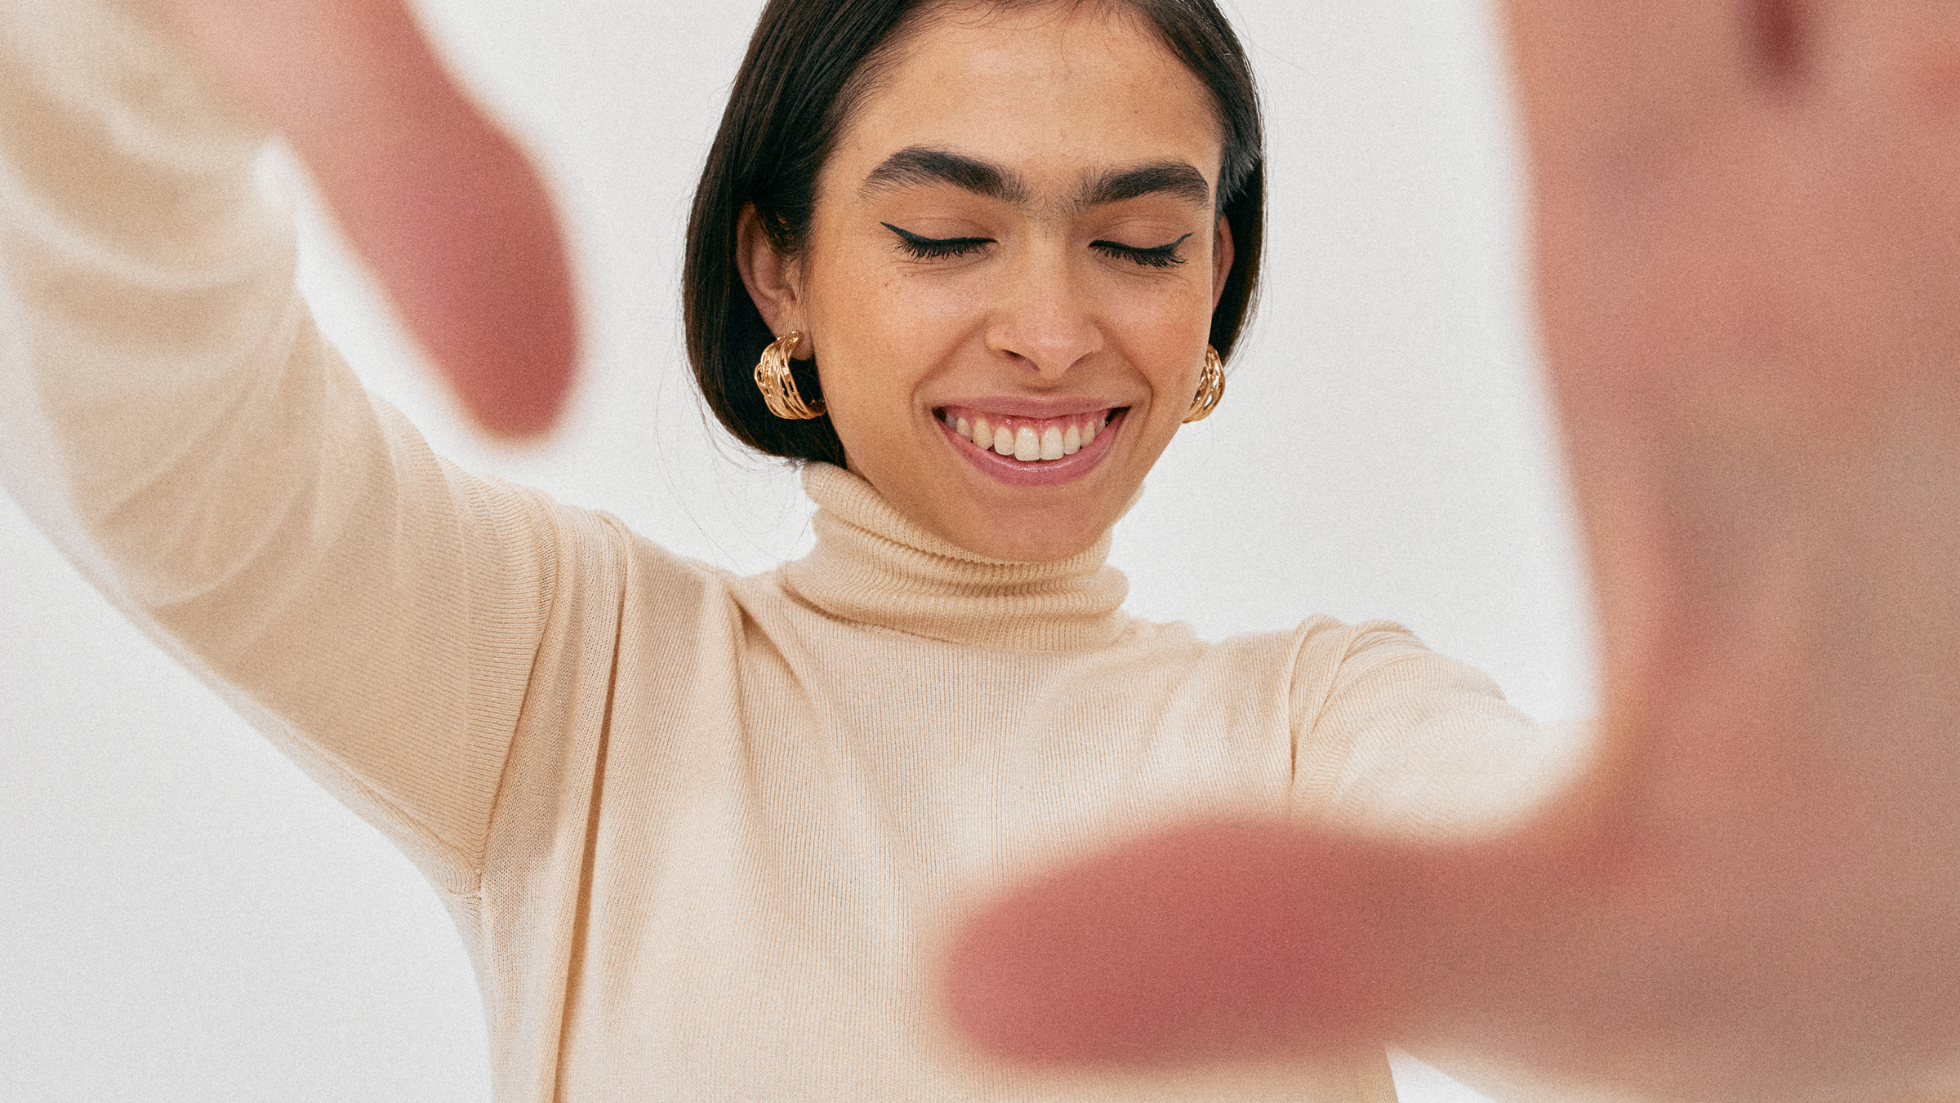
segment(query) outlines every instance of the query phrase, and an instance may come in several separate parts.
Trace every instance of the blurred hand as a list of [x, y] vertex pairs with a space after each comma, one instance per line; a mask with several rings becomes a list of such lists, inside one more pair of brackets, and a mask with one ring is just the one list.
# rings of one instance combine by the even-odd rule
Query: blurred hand
[[1382, 1045], [1472, 1053], [1553, 1079], [1685, 1100], [1883, 1099], [1960, 1078], [1960, 5], [1936, 0], [1511, 0], [1508, 13], [1532, 164], [1539, 308], [1601, 608], [1607, 693], [1603, 758], [1592, 778], [1530, 828], [1493, 842], [1444, 848], [1371, 843], [1274, 823], [1193, 824], [1048, 872], [973, 916], [943, 962], [952, 1015], [979, 1044], [1011, 1059], [1123, 1065]]
[[563, 404], [577, 357], [576, 318], [570, 279], [552, 205], [536, 171], [512, 141], [459, 90], [436, 57], [403, 0], [132, 0], [189, 48], [211, 77], [264, 122], [284, 133], [308, 167], [346, 234], [385, 286], [406, 320], [482, 428], [500, 436], [531, 436], [549, 429]]

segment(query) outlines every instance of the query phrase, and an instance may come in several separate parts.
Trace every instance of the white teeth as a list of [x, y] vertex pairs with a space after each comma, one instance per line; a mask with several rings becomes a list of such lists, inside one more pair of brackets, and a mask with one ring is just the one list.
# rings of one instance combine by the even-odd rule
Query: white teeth
[[1040, 459], [1042, 450], [1039, 435], [1031, 428], [1025, 426], [1019, 429], [1015, 437], [1014, 455], [1017, 460], [1028, 462]]
[[1015, 427], [992, 423], [987, 417], [976, 415], [972, 419], [946, 411], [942, 415], [955, 432], [984, 450], [989, 450], [1024, 463], [1048, 462], [1075, 454], [1092, 443], [1101, 430], [1107, 427], [1108, 412], [1078, 422], [1071, 420], [1064, 424], [1056, 424], [1064, 419], [1040, 419], [1051, 422], [1039, 428], [1026, 424]]
[[1065, 454], [1061, 430], [1052, 425], [1044, 430], [1040, 438], [1039, 449], [1037, 458], [1041, 460], [1052, 460], [1061, 458]]

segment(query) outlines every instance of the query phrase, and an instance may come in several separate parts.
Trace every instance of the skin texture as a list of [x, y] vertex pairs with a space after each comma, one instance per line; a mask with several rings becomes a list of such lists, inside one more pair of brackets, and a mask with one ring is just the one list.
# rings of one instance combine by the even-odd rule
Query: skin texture
[[[1498, 840], [1442, 848], [1353, 840], [1277, 823], [1194, 824], [1047, 872], [977, 911], [940, 960], [949, 1012], [977, 1043], [1010, 1060], [1142, 1064], [1403, 1043], [1662, 1099], [1892, 1100], [1953, 1083], [1960, 1036], [1960, 563], [1960, 9], [1940, 0], [1512, 0], [1506, 8], [1531, 156], [1539, 315], [1598, 590], [1608, 702], [1601, 767], [1539, 822]], [[989, 53], [986, 23], [935, 31], [974, 46], [943, 71], [987, 95], [986, 65], [1123, 99], [1125, 79], [1158, 90], [1143, 113], [1051, 114], [1038, 102], [990, 102], [1011, 129], [891, 99], [828, 169], [815, 243], [802, 270], [748, 250], [758, 300], [779, 304], [771, 323], [810, 331], [852, 462], [915, 520], [973, 549], [1043, 558], [1098, 536], [1170, 435], [1193, 388], [1217, 257], [1198, 233], [1189, 263], [1161, 280], [1084, 253], [1089, 227], [1053, 213], [1082, 168], [1173, 151], [1211, 174], [1218, 140], [1190, 111], [1188, 78], [1105, 68], [1061, 20]], [[375, 0], [239, 5], [213, 0], [154, 0], [246, 103], [293, 132], [357, 236], [401, 301], [419, 264], [450, 295], [455, 241], [502, 241], [465, 226], [460, 239], [388, 219], [404, 192], [449, 178], [413, 148], [385, 146], [386, 179], [347, 169], [376, 118], [423, 119], [374, 58], [427, 55], [397, 10]], [[930, 408], [967, 392], [1088, 394], [1141, 412], [1109, 467], [1048, 504], [974, 483], [932, 450]], [[1043, 202], [1018, 212], [920, 188], [867, 199], [852, 189], [895, 139], [886, 127], [1018, 166]], [[877, 222], [933, 233], [984, 231], [989, 250], [940, 264], [906, 264]], [[310, 115], [268, 79], [268, 59], [316, 59], [297, 87], [344, 91], [360, 110]], [[548, 419], [550, 385], [487, 374], [488, 404]], [[272, 8], [303, 10], [283, 45], [260, 34], [205, 33]], [[527, 195], [522, 161], [486, 155], [479, 177], [492, 195]], [[1152, 239], [1213, 223], [1196, 209], [1141, 213]], [[876, 318], [902, 302], [916, 333]], [[486, 326], [465, 311], [433, 326]], [[543, 248], [520, 229], [509, 249]]]
[[[826, 402], [852, 468], [909, 517], [964, 548], [1002, 559], [1051, 560], [1082, 551], [1113, 525], [1178, 427], [1196, 392], [1212, 310], [1231, 266], [1231, 242], [1212, 198], [1159, 193], [1085, 207], [1078, 200], [1087, 184], [1108, 173], [1166, 161], [1192, 166], [1215, 190], [1223, 137], [1205, 88], [1142, 27], [1093, 5], [1067, 13], [1041, 7], [1017, 12], [947, 11], [907, 49], [884, 85], [861, 105], [819, 179], [819, 199], [808, 245], [792, 262], [777, 256], [747, 215], [742, 258], [745, 282], [774, 331], [805, 333], [798, 355], [818, 357]], [[1034, 488], [1006, 485], [963, 456], [934, 413], [950, 404], [1013, 413], [1128, 408], [1104, 462], [1064, 485]], [[1027, 194], [1009, 201], [938, 181], [866, 185], [876, 169], [901, 150], [923, 148], [985, 161], [1021, 178]], [[985, 239], [965, 256], [916, 258], [886, 223], [932, 239]], [[1162, 268], [1097, 249], [1094, 241], [1152, 249], [1182, 239], [1173, 264]]]

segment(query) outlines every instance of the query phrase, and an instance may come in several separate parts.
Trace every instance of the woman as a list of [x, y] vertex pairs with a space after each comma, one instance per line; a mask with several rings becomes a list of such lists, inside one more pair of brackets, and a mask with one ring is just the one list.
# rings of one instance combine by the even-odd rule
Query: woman
[[[1068, 463], [1070, 434], [1107, 442], [1096, 469], [1130, 476], [1083, 484], [1069, 508], [1042, 509], [1043, 500], [1007, 494], [989, 516], [947, 507], [936, 492], [956, 468], [886, 456], [884, 497], [903, 503], [897, 511], [844, 476], [821, 473], [811, 483], [830, 515], [830, 547], [775, 581], [738, 583], [717, 580], [626, 542], [589, 519], [564, 519], [513, 492], [508, 498], [459, 479], [406, 450], [378, 468], [371, 458], [400, 447], [378, 441], [364, 446], [366, 473], [337, 471], [334, 481], [305, 480], [297, 499], [254, 495], [264, 472], [228, 472], [243, 481], [213, 488], [208, 470], [182, 480], [192, 502], [223, 505], [229, 519], [242, 500], [269, 506], [229, 533], [224, 521], [191, 544], [159, 548], [124, 507], [127, 480], [168, 483], [183, 470], [111, 470], [100, 489], [85, 474], [81, 498], [98, 489], [116, 506], [97, 519], [96, 539], [127, 560], [147, 559], [136, 585], [162, 622], [205, 635], [209, 661], [282, 714], [302, 733], [301, 752], [391, 829], [453, 897], [460, 918], [495, 960], [483, 970], [498, 1035], [504, 1091], [543, 1090], [562, 1082], [576, 1095], [581, 1084], [623, 1076], [643, 1093], [650, 1068], [707, 1086], [707, 1077], [775, 1078], [752, 1083], [787, 1088], [783, 1063], [717, 1060], [698, 1046], [684, 1046], [690, 1028], [739, 1026], [742, 1043], [778, 1032], [790, 1048], [840, 1031], [823, 1058], [834, 1063], [815, 1077], [817, 1089], [851, 1084], [852, 1074], [833, 1062], [862, 1059], [880, 1044], [897, 1058], [873, 1062], [870, 1078], [888, 1089], [895, 1069], [941, 1091], [964, 1074], [912, 1055], [932, 1048], [902, 1016], [866, 1043], [865, 1024], [890, 1021], [897, 983], [882, 975], [903, 954], [892, 954], [917, 929], [904, 921], [880, 943], [880, 893], [903, 909], [941, 885], [988, 875], [999, 866], [998, 849], [1055, 830], [1055, 821], [1014, 819], [1044, 803], [1102, 803], [1101, 816], [1131, 820], [1174, 808], [1244, 805], [1272, 813], [1294, 802], [1296, 793], [1267, 788], [1284, 773], [1290, 788], [1292, 770], [1261, 774], [1260, 754], [1290, 759], [1293, 751], [1256, 741], [1282, 732], [1288, 745], [1308, 724], [1289, 710], [1301, 696], [1301, 673], [1321, 657], [1320, 692], [1307, 694], [1337, 719], [1329, 729], [1363, 741], [1376, 731], [1405, 731], [1408, 703], [1454, 718], [1481, 714], [1490, 720], [1470, 728], [1511, 723], [1493, 710], [1488, 691], [1390, 634], [1354, 633], [1319, 623], [1286, 638], [1245, 641], [1211, 651], [1140, 628], [1116, 646], [1098, 633], [1132, 630], [1082, 587], [1093, 575], [1061, 580], [985, 568], [1000, 577], [982, 585], [997, 599], [1004, 585], [1029, 597], [1060, 590], [1068, 616], [986, 616], [958, 606], [975, 571], [967, 544], [998, 540], [1063, 556], [1097, 534], [1128, 501], [1129, 492], [1187, 406], [1164, 401], [1173, 390], [1202, 394], [1192, 361], [1117, 343], [1121, 363], [1068, 402], [1094, 401], [1085, 409], [1014, 409], [1000, 395], [938, 392], [952, 376], [891, 380], [905, 393], [907, 410], [956, 432], [961, 421], [977, 436], [978, 422], [1007, 423], [1018, 452], [1023, 428], [1036, 440], [1033, 455], [1009, 460], [962, 452], [947, 431], [943, 443], [973, 465], [998, 464], [1017, 479], [1055, 479], [1037, 465]], [[929, 751], [921, 771], [888, 784], [876, 777], [879, 766], [853, 757], [857, 740], [879, 729], [890, 699], [828, 701], [820, 691], [814, 654], [828, 660], [868, 641], [856, 635], [824, 636], [825, 647], [804, 653], [785, 645], [800, 634], [831, 632], [835, 623], [898, 630], [906, 648], [931, 654], [944, 643], [963, 650], [941, 659], [978, 697], [1011, 713], [1043, 700], [1043, 677], [1095, 687], [1132, 645], [1144, 667], [1177, 668], [1180, 680], [1168, 699], [1134, 701], [1133, 688], [1119, 669], [1097, 698], [1095, 716], [1068, 716], [1072, 726], [1151, 732], [1151, 743], [1113, 758], [1132, 766], [1111, 791], [1107, 747], [1096, 778], [1077, 778], [1040, 738], [1019, 750], [1011, 743], [989, 749], [982, 773], [1020, 797], [1011, 807], [944, 788], [946, 775], [971, 781], [975, 771], [940, 775], [944, 759], [976, 744], [963, 741]], [[1124, 184], [1120, 157], [1080, 177], [1074, 190], [1041, 171], [1066, 162], [1085, 147], [1049, 144], [1046, 155], [1005, 173], [998, 162], [965, 155], [936, 165], [915, 155], [947, 152], [918, 144], [866, 156], [871, 159], [855, 193], [873, 215], [891, 194], [915, 196], [923, 182], [994, 203], [988, 210], [1008, 228], [943, 237], [920, 234], [900, 221], [882, 225], [913, 262], [945, 262], [946, 271], [968, 260], [1044, 258], [1042, 230], [1066, 223], [1069, 232], [1051, 235], [1086, 247], [1098, 265], [1124, 261], [1140, 270], [1192, 265], [1175, 250], [1194, 238], [1205, 240], [1201, 226], [1174, 240], [1145, 244], [1080, 223], [1140, 197], [1096, 187]], [[1170, 155], [1147, 162], [1162, 181], [1178, 170], [1223, 160], [1224, 144], [1205, 146], [1203, 96], [1166, 97], [1181, 70], [1162, 67], [1163, 52], [1150, 37], [1122, 39], [1120, 22], [1103, 13], [1097, 41], [1127, 43], [1122, 62], [1099, 70], [1080, 54], [1064, 51], [1075, 80], [1082, 72], [1107, 78], [1073, 103], [1078, 113], [1098, 105], [1142, 106], [1134, 74], [1148, 70], [1153, 98], [1150, 108], [1102, 117], [1099, 133], [1124, 135], [1137, 117], [1167, 125], [1148, 132], [1146, 144]], [[853, 258], [848, 232], [833, 249], [799, 257], [791, 243], [752, 227], [742, 248], [744, 277], [759, 307], [793, 322], [806, 312], [821, 357], [826, 340], [850, 357], [854, 341], [893, 343], [908, 335], [880, 332], [869, 309], [853, 314], [797, 263], [818, 266], [824, 256]], [[1009, 320], [1036, 324], [989, 333], [986, 341], [1038, 370], [1045, 355], [1094, 366], [1102, 348], [1083, 318], [1095, 312], [1072, 309], [1068, 294], [1029, 300]], [[619, 676], [661, 649], [668, 635], [655, 630], [627, 582], [623, 605], [618, 587], [592, 586], [598, 597], [584, 596], [586, 577], [642, 577], [663, 594], [684, 593], [695, 602], [677, 617], [714, 644], [696, 644], [651, 666], [670, 671], [663, 676]], [[875, 466], [878, 447], [903, 442], [920, 426], [896, 413], [891, 387], [853, 394], [845, 376], [832, 375], [823, 385], [843, 433], [865, 432], [862, 453]], [[295, 390], [267, 398], [271, 419], [288, 418], [276, 436], [318, 456], [318, 434], [290, 419], [348, 403], [344, 385], [314, 376], [276, 376], [262, 387], [291, 385]], [[820, 796], [820, 777], [832, 786], [831, 798], [904, 791], [916, 786], [888, 822], [902, 824], [899, 841], [925, 836], [930, 843], [893, 862], [891, 850], [859, 863], [840, 860], [833, 852], [797, 852], [796, 844], [859, 838], [874, 851], [891, 846], [894, 836], [878, 832], [877, 801], [819, 800], [802, 810], [797, 801]], [[1209, 320], [1185, 273], [1116, 276], [1107, 281], [1157, 308], [1142, 312], [1145, 324], [1176, 325]], [[481, 633], [462, 633], [462, 681], [416, 674], [432, 642], [457, 639], [441, 617], [462, 617], [543, 641], [536, 646], [483, 645]], [[701, 757], [688, 741], [705, 729], [738, 728], [749, 735], [827, 730], [826, 717], [841, 717], [842, 741], [795, 741], [731, 762], [718, 744]], [[1244, 671], [1276, 670], [1283, 678], [1251, 699], [1288, 702], [1278, 716], [1221, 722], [1207, 682], [1227, 673], [1244, 704]], [[1043, 661], [1039, 678], [971, 646], [1096, 645], [1084, 671]], [[322, 621], [340, 620], [337, 633], [377, 644], [364, 654], [295, 655], [262, 645], [318, 631]], [[964, 103], [1027, 95], [1029, 73], [992, 74], [995, 84], [952, 82]], [[99, 430], [95, 399], [65, 407], [58, 389], [46, 403], [71, 439]], [[1239, 733], [1256, 742], [1231, 748], [1212, 792], [1190, 792], [1200, 761]], [[1232, 266], [1225, 245], [1230, 219], [1220, 220], [1204, 259], [1220, 295]], [[72, 449], [70, 455], [108, 457], [110, 466], [142, 454], [127, 445], [131, 427], [121, 425], [114, 448]], [[447, 743], [443, 768], [395, 740], [404, 727], [420, 732], [423, 742]], [[863, 109], [897, 112], [892, 132], [903, 132], [907, 104], [931, 100], [930, 90], [909, 99], [868, 97]], [[964, 830], [990, 819], [1001, 825], [998, 837], [930, 839], [934, 823]], [[688, 936], [703, 917], [702, 901], [733, 903], [730, 914], [707, 913], [718, 921], [711, 941]], [[846, 977], [871, 999], [840, 1013], [804, 1001], [846, 1000], [854, 995], [836, 981]], [[648, 873], [641, 864], [646, 852], [681, 853], [699, 859]], [[692, 1005], [685, 1020], [631, 1013], [681, 1005], [690, 993], [720, 1007]], [[186, 563], [224, 576], [225, 585], [184, 587]], [[314, 727], [341, 727], [346, 734], [329, 751], [307, 742]], [[302, 322], [283, 336], [301, 351], [293, 360], [318, 357]], [[1183, 727], [1122, 715], [1127, 708], [1190, 716]], [[190, 453], [239, 449], [237, 438], [196, 437]], [[607, 674], [539, 681], [537, 670], [550, 667], [592, 669]], [[1075, 29], [1067, 22], [1012, 26], [1021, 38]], [[747, 682], [785, 691], [745, 695], [729, 686], [731, 669]], [[299, 522], [314, 543], [274, 537], [274, 527]], [[934, 320], [957, 319], [962, 295], [939, 300]], [[1177, 208], [1149, 211], [1136, 224], [1179, 221]], [[816, 330], [839, 319], [858, 319], [872, 332], [861, 338], [853, 328]], [[1065, 454], [1062, 460], [1040, 458], [1051, 428]], [[892, 663], [902, 669], [939, 670], [913, 654]], [[207, 401], [221, 404], [235, 390], [212, 382]], [[649, 969], [651, 954], [699, 951]], [[932, 35], [921, 36], [919, 56], [950, 43]], [[918, 593], [919, 584], [958, 582], [953, 592]], [[991, 683], [1016, 686], [1021, 696], [989, 697]], [[446, 502], [444, 510], [415, 505], [415, 495], [433, 495]], [[553, 641], [608, 640], [614, 659], [605, 661], [607, 649]], [[933, 565], [949, 559], [968, 565], [935, 578]], [[676, 814], [676, 790], [694, 801], [683, 821]], [[548, 727], [553, 736], [526, 740], [527, 723]], [[396, 640], [374, 633], [384, 608]], [[702, 655], [726, 652], [733, 662], [703, 665]], [[1065, 426], [1024, 420], [1045, 413], [1051, 420], [1083, 419]], [[836, 970], [813, 978], [795, 974], [801, 967]], [[879, 285], [908, 302], [896, 278]], [[548, 581], [549, 595], [514, 580]], [[503, 747], [494, 733], [515, 728], [518, 734]], [[1083, 249], [1075, 249], [1061, 264], [1084, 264]], [[679, 913], [666, 908], [678, 894], [690, 906]], [[1204, 1090], [1168, 1081], [1158, 1091]], [[1128, 98], [1118, 94], [1119, 76], [1131, 80]], [[966, 27], [1000, 32], [998, 20]], [[456, 758], [491, 769], [453, 768]], [[384, 432], [364, 421], [357, 436]], [[818, 241], [823, 238], [823, 206], [817, 208]], [[1073, 211], [1074, 221], [1056, 221], [1056, 211]], [[859, 815], [861, 823], [838, 823], [834, 817]], [[1199, 175], [1219, 195], [1219, 178]], [[1005, 284], [1008, 293], [1027, 290], [1023, 282]], [[740, 960], [717, 959], [741, 946]], [[870, 643], [898, 646], [872, 632]], [[1147, 199], [1178, 192], [1160, 186]], [[684, 679], [670, 673], [677, 663], [687, 670]]]
[[[484, 973], [500, 1092], [580, 1098], [662, 1085], [678, 1099], [820, 1093], [836, 1097], [977, 1098], [1000, 1090], [940, 1035], [914, 971], [945, 906], [1056, 840], [1205, 807], [1410, 813], [1364, 799], [1398, 746], [1427, 723], [1438, 742], [1523, 727], [1485, 684], [1388, 629], [1321, 622], [1216, 648], [1123, 615], [1121, 578], [1102, 566], [1107, 533], [1178, 426], [1211, 408], [1257, 270], [1262, 154], [1249, 74], [1216, 13], [1165, 7], [1158, 20], [1089, 7], [866, 14], [855, 27], [829, 6], [787, 5], [766, 16], [696, 202], [688, 284], [694, 359], [719, 413], [739, 434], [805, 460], [849, 460], [855, 472], [812, 465], [818, 550], [779, 571], [743, 582], [684, 563], [594, 517], [445, 471], [385, 417], [374, 422], [332, 358], [256, 275], [242, 305], [172, 308], [208, 368], [178, 376], [212, 414], [229, 394], [255, 408], [179, 421], [145, 400], [140, 423], [194, 447], [126, 446], [137, 430], [55, 383], [42, 401], [69, 463], [106, 481], [78, 510], [145, 611], [276, 720], [274, 734], [404, 847], [442, 888]], [[1271, 1083], [1238, 1072], [1240, 1093], [1380, 1098], [1390, 1089], [1381, 1054]], [[823, 382], [804, 373], [801, 408], [768, 409], [756, 363], [780, 337], [779, 352], [825, 363]], [[223, 513], [186, 546], [151, 528], [116, 531], [125, 498], [165, 514]], [[1146, 1090], [1171, 1099], [1218, 1090], [1202, 1077]], [[1295, 767], [1294, 735], [1319, 724], [1330, 734]], [[1173, 35], [1206, 51], [1180, 59], [1158, 41]]]

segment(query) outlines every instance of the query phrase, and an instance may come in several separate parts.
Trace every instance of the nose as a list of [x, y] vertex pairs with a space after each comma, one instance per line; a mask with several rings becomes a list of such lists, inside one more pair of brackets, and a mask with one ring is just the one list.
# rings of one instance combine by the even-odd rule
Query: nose
[[1004, 274], [988, 330], [989, 347], [1010, 357], [1043, 380], [1059, 381], [1069, 370], [1104, 347], [1104, 336], [1086, 291], [1071, 266], [1065, 245], [1031, 248]]

